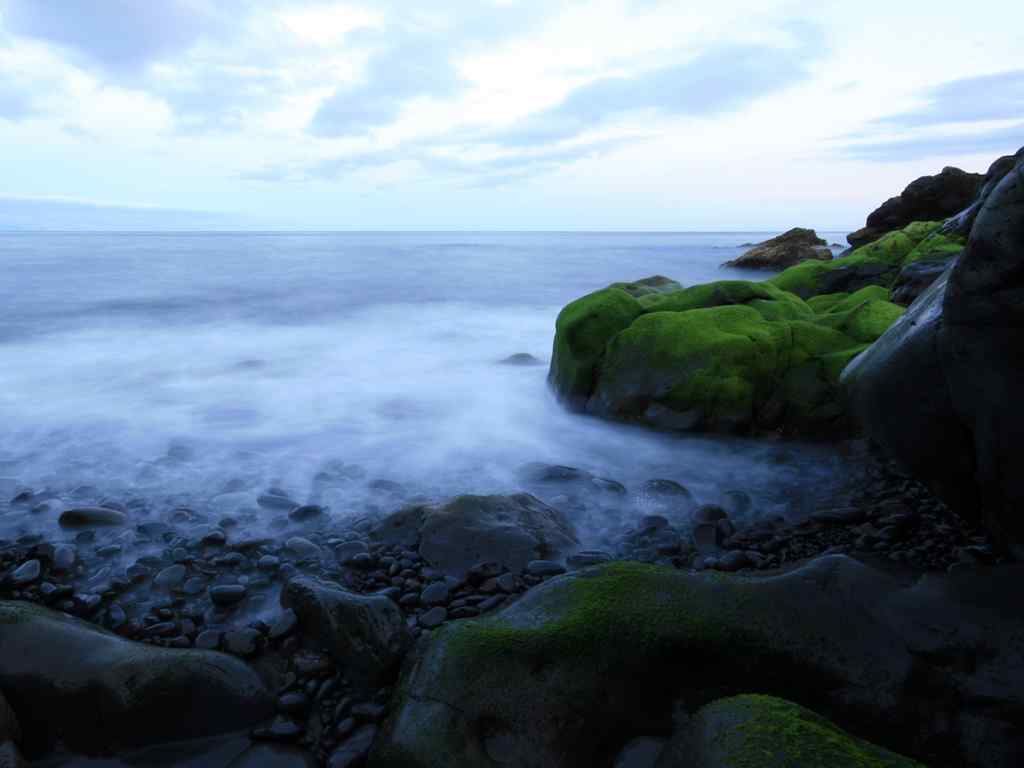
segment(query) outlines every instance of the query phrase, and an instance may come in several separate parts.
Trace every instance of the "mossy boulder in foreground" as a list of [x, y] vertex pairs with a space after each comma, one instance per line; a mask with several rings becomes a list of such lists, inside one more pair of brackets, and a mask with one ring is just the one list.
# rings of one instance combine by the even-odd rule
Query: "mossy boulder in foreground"
[[748, 694], [718, 700], [700, 709], [691, 722], [663, 752], [655, 768], [922, 768], [921, 764], [852, 736], [826, 719], [803, 707], [775, 697]]
[[838, 295], [820, 309], [770, 283], [722, 281], [650, 296], [644, 305], [616, 286], [596, 292], [569, 304], [558, 317], [549, 381], [561, 399], [571, 407], [611, 418], [640, 422], [662, 429], [749, 432], [779, 430], [798, 435], [833, 435], [846, 430], [845, 412], [838, 396], [837, 380], [844, 366], [887, 328], [903, 311], [889, 302], [886, 289]]
[[205, 737], [250, 728], [273, 714], [273, 699], [254, 670], [232, 656], [208, 651], [167, 649], [132, 642], [61, 613], [26, 603], [0, 601], [0, 689], [18, 718], [21, 728], [21, 749], [31, 758], [59, 743], [74, 754], [107, 754], [161, 743]]
[[787, 574], [761, 578], [680, 571], [631, 563], [615, 563], [555, 578], [493, 616], [449, 624], [424, 640], [406, 663], [389, 719], [371, 757], [371, 768], [464, 768], [513, 764], [522, 768], [608, 766], [624, 745], [641, 735], [668, 737], [679, 730], [679, 712], [692, 713], [721, 697], [753, 692], [779, 696], [815, 710], [849, 731], [938, 766], [1012, 766], [1024, 759], [1024, 743], [1018, 730], [1024, 710], [1020, 649], [1024, 636], [1012, 574], [995, 586], [985, 575], [959, 581], [935, 577], [907, 587], [845, 556], [823, 557]]

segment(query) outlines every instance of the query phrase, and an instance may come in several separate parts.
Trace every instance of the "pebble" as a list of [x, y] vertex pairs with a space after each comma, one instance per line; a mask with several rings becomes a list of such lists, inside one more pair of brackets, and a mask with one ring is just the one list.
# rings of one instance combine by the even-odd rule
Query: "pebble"
[[443, 581], [431, 583], [421, 591], [419, 598], [424, 605], [443, 605], [449, 601], [450, 593], [449, 585]]
[[78, 528], [104, 526], [118, 526], [128, 523], [125, 514], [117, 510], [101, 507], [85, 507], [67, 510], [60, 515], [59, 526], [66, 528]]
[[257, 563], [257, 568], [262, 571], [267, 572], [271, 572], [277, 570], [280, 566], [280, 558], [270, 554], [260, 557]]
[[239, 584], [234, 585], [223, 585], [212, 587], [209, 591], [210, 597], [214, 604], [221, 606], [233, 605], [243, 600], [247, 592], [246, 586]]
[[249, 628], [239, 628], [226, 631], [223, 636], [222, 640], [225, 650], [231, 653], [242, 656], [249, 656], [254, 654], [257, 650], [261, 635], [257, 630]]
[[368, 554], [368, 548], [365, 542], [359, 541], [350, 541], [339, 544], [335, 550], [337, 560], [343, 564], [347, 564], [350, 560], [358, 555], [364, 554]]
[[291, 634], [297, 626], [298, 622], [297, 614], [292, 609], [286, 609], [276, 617], [269, 629], [268, 636], [273, 641], [279, 640]]
[[447, 617], [447, 612], [445, 608], [439, 606], [430, 609], [418, 617], [418, 622], [423, 628], [430, 629], [436, 628], [443, 624]]
[[28, 584], [33, 582], [39, 578], [41, 574], [41, 564], [39, 560], [34, 559], [26, 562], [14, 571], [10, 578], [12, 583], [19, 586]]
[[291, 510], [301, 505], [286, 496], [268, 492], [268, 493], [260, 495], [257, 499], [257, 504], [263, 508], [273, 510]]
[[306, 695], [300, 692], [293, 691], [280, 696], [277, 702], [277, 707], [279, 711], [285, 714], [298, 714], [303, 712], [309, 707], [309, 701]]
[[186, 567], [180, 564], [176, 564], [163, 569], [158, 573], [154, 579], [154, 585], [160, 588], [168, 590], [173, 589], [179, 586], [184, 582], [187, 572]]
[[320, 516], [324, 511], [323, 507], [316, 505], [305, 505], [296, 507], [289, 512], [289, 518], [294, 521], [299, 522], [303, 522]]
[[197, 648], [208, 650], [216, 650], [220, 645], [222, 634], [219, 630], [205, 630], [198, 635], [195, 642]]
[[357, 730], [340, 746], [331, 754], [327, 762], [328, 768], [351, 768], [363, 761], [368, 754], [377, 735], [377, 725], [366, 725]]
[[312, 558], [319, 557], [321, 552], [320, 547], [304, 537], [291, 537], [286, 541], [285, 546], [288, 551], [301, 558]]
[[209, 546], [222, 546], [226, 544], [227, 538], [225, 533], [220, 530], [214, 530], [207, 534], [201, 539], [201, 544]]

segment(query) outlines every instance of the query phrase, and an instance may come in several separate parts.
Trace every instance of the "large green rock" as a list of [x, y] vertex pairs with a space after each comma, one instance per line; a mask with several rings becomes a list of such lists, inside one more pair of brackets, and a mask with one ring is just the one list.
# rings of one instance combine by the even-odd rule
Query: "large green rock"
[[390, 717], [371, 757], [371, 768], [465, 768], [496, 765], [577, 767], [607, 766], [623, 746], [638, 735], [672, 732], [674, 710], [693, 712], [717, 698], [753, 691], [784, 697], [822, 713], [842, 726], [936, 765], [1007, 767], [1024, 758], [1024, 744], [1015, 726], [1024, 710], [1020, 648], [1024, 638], [1024, 622], [1016, 609], [1019, 569], [994, 583], [991, 577], [933, 578], [907, 587], [851, 559], [832, 555], [780, 576], [761, 577], [685, 572], [637, 564], [615, 563], [560, 577], [534, 589], [503, 611], [481, 619], [450, 623], [424, 641], [407, 663]]
[[[617, 289], [607, 289], [575, 302], [564, 310], [557, 326], [550, 380], [559, 396], [572, 407], [610, 418], [639, 422], [662, 429], [749, 432], [776, 430], [799, 435], [829, 436], [846, 431], [845, 413], [839, 402], [837, 384], [841, 369], [889, 326], [903, 310], [888, 302], [885, 289], [835, 297], [819, 311], [800, 298], [769, 283], [722, 281], [656, 295], [645, 305], [614, 316], [608, 307], [626, 307], [629, 297]], [[609, 312], [600, 325], [603, 347], [594, 334], [585, 335], [581, 345], [565, 317], [597, 327], [596, 312]], [[586, 369], [586, 377], [566, 373]]]
[[104, 754], [161, 743], [206, 737], [253, 727], [273, 713], [273, 699], [256, 672], [232, 656], [207, 651], [166, 649], [128, 641], [75, 618], [27, 603], [0, 601], [0, 688], [17, 715], [22, 731], [20, 746], [30, 758], [59, 743], [76, 754]]
[[700, 709], [686, 728], [681, 731], [659, 758], [656, 768], [922, 768], [921, 764], [852, 736], [826, 719], [803, 707], [775, 697], [748, 694], [718, 700]]

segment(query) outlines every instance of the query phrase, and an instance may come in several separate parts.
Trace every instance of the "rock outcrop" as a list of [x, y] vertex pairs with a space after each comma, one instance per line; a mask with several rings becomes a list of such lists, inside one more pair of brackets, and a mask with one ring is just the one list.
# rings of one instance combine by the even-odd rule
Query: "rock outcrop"
[[560, 559], [578, 548], [579, 544], [572, 526], [562, 513], [529, 494], [521, 493], [508, 496], [460, 496], [443, 505], [409, 507], [394, 513], [383, 519], [370, 533], [377, 542], [414, 548], [433, 567], [456, 579], [462, 579], [472, 567], [482, 562], [494, 562], [515, 573], [524, 570], [531, 561]]
[[997, 544], [1024, 558], [1024, 479], [1024, 411], [1014, 404], [1024, 389], [1024, 365], [1020, 363], [1024, 345], [1024, 162], [1022, 158], [989, 194], [976, 217], [968, 243], [961, 256], [873, 346], [850, 366], [843, 377], [853, 412], [868, 434], [958, 511], [971, 518], [982, 518]]
[[300, 631], [318, 648], [326, 649], [352, 682], [365, 691], [371, 692], [392, 680], [403, 656], [411, 642], [402, 612], [392, 600], [380, 595], [362, 595], [310, 578], [291, 579], [283, 590], [281, 600], [284, 607], [293, 609], [298, 617]]
[[855, 248], [866, 245], [895, 230], [902, 229], [912, 222], [943, 220], [960, 212], [973, 202], [986, 178], [982, 175], [970, 173], [951, 167], [946, 167], [939, 174], [919, 178], [906, 187], [900, 195], [889, 199], [867, 217], [866, 226], [847, 236], [848, 243]]
[[[930, 577], [908, 587], [847, 557], [828, 555], [789, 573], [763, 578], [685, 572], [633, 563], [611, 563], [553, 579], [491, 617], [448, 624], [427, 640], [407, 663], [389, 719], [370, 759], [371, 768], [498, 765], [575, 767], [604, 764], [639, 735], [667, 732], [714, 700], [752, 691], [783, 697], [814, 711], [854, 733], [871, 733], [873, 741], [936, 766], [1010, 767], [1024, 760], [1021, 644], [1024, 624], [1017, 609], [1017, 569], [995, 582], [985, 573]], [[706, 711], [695, 722], [729, 728]]]
[[782, 234], [758, 244], [736, 259], [726, 262], [723, 266], [742, 268], [783, 269], [808, 260], [830, 260], [834, 257], [825, 240], [819, 237], [813, 229], [794, 228]]
[[845, 364], [882, 333], [903, 310], [889, 302], [886, 289], [874, 288], [851, 294], [836, 294], [816, 307], [768, 282], [722, 281], [663, 294], [644, 304], [613, 285], [569, 304], [558, 317], [549, 380], [557, 395], [570, 407], [604, 417], [637, 422], [668, 430], [696, 430], [752, 433], [779, 430], [792, 434], [831, 436], [845, 431], [845, 415], [838, 399], [838, 377]]
[[273, 700], [256, 673], [241, 661], [226, 655], [207, 651], [166, 649], [131, 642], [74, 618], [26, 603], [0, 601], [0, 687], [21, 724], [21, 749], [29, 758], [43, 753], [58, 743], [76, 754], [107, 754], [161, 743], [206, 737], [253, 727], [273, 713]]

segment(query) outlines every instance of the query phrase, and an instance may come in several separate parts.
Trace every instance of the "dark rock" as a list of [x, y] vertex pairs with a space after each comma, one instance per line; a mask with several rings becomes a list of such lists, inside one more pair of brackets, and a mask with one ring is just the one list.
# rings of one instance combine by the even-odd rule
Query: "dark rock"
[[366, 543], [362, 541], [349, 541], [338, 545], [335, 549], [335, 553], [337, 560], [343, 564], [347, 564], [355, 557], [362, 554], [368, 554], [368, 548]]
[[976, 197], [970, 205], [962, 211], [948, 220], [943, 227], [943, 232], [968, 237], [973, 227], [974, 222], [988, 198], [1002, 180], [1024, 157], [1024, 147], [1014, 155], [1000, 157], [992, 164], [986, 174]]
[[117, 510], [101, 507], [84, 507], [67, 510], [60, 515], [59, 526], [66, 528], [83, 528], [113, 526], [121, 526], [127, 524], [126, 514]]
[[357, 730], [339, 747], [331, 754], [327, 762], [327, 768], [353, 768], [366, 758], [377, 736], [378, 728], [374, 725], [366, 725]]
[[892, 302], [903, 305], [910, 305], [914, 301], [941, 276], [948, 266], [948, 261], [923, 260], [912, 263], [905, 267], [898, 273], [892, 289]]
[[905, 188], [901, 195], [889, 199], [868, 216], [865, 227], [847, 236], [850, 246], [859, 247], [879, 239], [884, 234], [902, 228], [915, 221], [938, 221], [954, 215], [970, 205], [979, 191], [985, 178], [980, 174], [968, 173], [956, 168], [946, 167], [937, 175], [920, 177]]
[[300, 506], [299, 504], [282, 493], [269, 493], [260, 495], [257, 499], [257, 503], [260, 507], [271, 510], [290, 511]]
[[608, 553], [603, 551], [589, 550], [584, 550], [570, 555], [567, 559], [567, 564], [572, 568], [579, 569], [599, 564], [610, 561], [613, 557]]
[[309, 752], [300, 748], [283, 744], [261, 743], [250, 747], [228, 764], [227, 768], [316, 768], [320, 765]]
[[444, 505], [409, 507], [388, 516], [372, 530], [371, 536], [379, 542], [390, 545], [418, 546], [419, 553], [432, 567], [458, 579], [463, 578], [474, 565], [486, 561], [496, 563], [513, 571], [523, 570], [531, 560], [560, 557], [578, 545], [573, 529], [562, 513], [530, 495], [521, 493], [508, 496], [460, 496]]
[[1024, 712], [1021, 694], [1024, 672], [1017, 650], [1024, 639], [1024, 623], [1017, 609], [1020, 566], [1004, 572], [997, 580], [986, 574], [928, 578], [908, 585], [843, 556], [830, 556], [765, 580], [727, 574], [689, 573], [637, 564], [616, 563], [570, 574], [538, 586], [499, 613], [480, 619], [447, 623], [426, 640], [411, 664], [372, 757], [372, 765], [471, 767], [481, 765], [480, 748], [497, 743], [506, 765], [575, 767], [604, 765], [629, 739], [666, 720], [674, 701], [700, 702], [753, 690], [800, 699], [840, 725], [871, 733], [876, 742], [934, 764], [1008, 768], [1020, 764], [1024, 747], [1013, 725]]
[[450, 587], [445, 581], [439, 581], [431, 584], [424, 588], [420, 594], [420, 602], [425, 605], [442, 605], [448, 602], [450, 598]]
[[281, 612], [274, 620], [271, 624], [268, 633], [269, 640], [275, 641], [280, 640], [292, 634], [298, 625], [298, 617], [294, 610], [286, 609]]
[[260, 632], [251, 628], [235, 628], [224, 632], [221, 642], [224, 649], [229, 653], [245, 657], [251, 656], [259, 652], [262, 636]]
[[103, 754], [160, 743], [205, 737], [252, 727], [272, 713], [273, 700], [254, 671], [234, 658], [204, 651], [163, 649], [128, 641], [76, 619], [23, 603], [0, 601], [0, 688], [26, 717], [19, 717], [23, 731], [22, 746], [28, 755], [39, 755], [59, 740], [73, 754]]
[[236, 604], [244, 599], [247, 593], [247, 589], [244, 585], [238, 584], [233, 585], [223, 585], [212, 587], [209, 591], [210, 598], [215, 605], [222, 606], [227, 606]]
[[505, 358], [499, 361], [499, 364], [517, 366], [533, 366], [542, 365], [543, 362], [532, 355], [527, 353], [516, 353]]
[[562, 574], [566, 572], [566, 568], [559, 563], [548, 560], [535, 560], [528, 563], [526, 571], [532, 575], [546, 578]]
[[9, 577], [12, 584], [16, 586], [21, 586], [29, 584], [37, 580], [41, 574], [41, 564], [39, 560], [33, 559], [24, 563], [15, 570]]
[[421, 626], [426, 629], [434, 629], [442, 625], [447, 618], [447, 612], [445, 608], [439, 606], [430, 609], [419, 616], [418, 621]]
[[1024, 324], [1024, 154], [1015, 169], [1004, 176], [978, 212], [967, 246], [960, 257], [875, 344], [849, 364], [843, 375], [852, 410], [867, 434], [951, 507], [969, 520], [982, 521], [998, 547], [1024, 557], [1024, 461], [1019, 446], [1024, 439], [1024, 410], [1009, 406], [1024, 389], [1024, 365], [1020, 364], [1021, 329]]
[[167, 590], [175, 589], [182, 585], [187, 574], [187, 570], [185, 566], [180, 564], [176, 564], [168, 567], [160, 571], [155, 577], [153, 582], [156, 587]]
[[616, 758], [612, 768], [655, 768], [656, 762], [666, 743], [664, 739], [641, 737], [632, 740], [626, 745]]
[[353, 683], [366, 690], [376, 688], [392, 679], [410, 641], [402, 612], [390, 599], [377, 595], [364, 596], [308, 578], [296, 578], [288, 583], [282, 593], [282, 604], [297, 614], [301, 632], [319, 647], [327, 649], [336, 663], [346, 669]]
[[812, 229], [794, 228], [782, 234], [760, 243], [736, 259], [725, 263], [723, 266], [741, 268], [783, 269], [808, 260], [830, 260], [834, 257], [827, 245], [827, 241], [821, 238]]
[[316, 505], [304, 505], [292, 509], [289, 513], [289, 518], [297, 522], [304, 522], [318, 517], [322, 515], [324, 511], [323, 507]]

